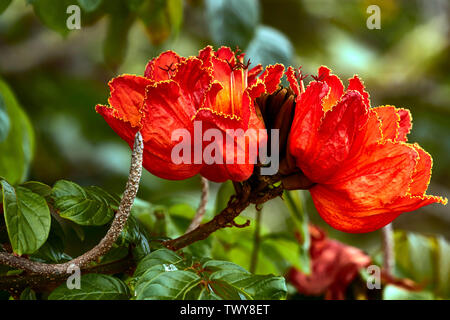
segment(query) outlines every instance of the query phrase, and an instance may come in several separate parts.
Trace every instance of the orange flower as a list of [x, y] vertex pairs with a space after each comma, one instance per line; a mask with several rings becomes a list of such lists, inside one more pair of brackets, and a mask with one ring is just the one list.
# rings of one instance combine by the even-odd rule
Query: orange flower
[[[104, 118], [114, 131], [132, 147], [134, 135], [140, 130], [144, 141], [144, 167], [153, 174], [162, 178], [175, 180], [186, 179], [199, 173], [212, 181], [221, 182], [228, 179], [239, 181], [247, 179], [253, 171], [253, 164], [248, 161], [242, 164], [236, 161], [231, 164], [226, 164], [226, 141], [220, 147], [220, 154], [215, 156], [223, 159], [223, 164], [205, 163], [202, 156], [206, 143], [202, 140], [204, 131], [212, 128], [220, 131], [225, 137], [227, 129], [264, 129], [264, 124], [253, 104], [253, 100], [264, 92], [272, 92], [278, 85], [284, 70], [281, 65], [269, 66], [260, 77], [256, 76], [263, 70], [260, 65], [250, 70], [243, 64], [244, 54], [238, 56], [227, 47], [222, 47], [216, 52], [209, 46], [201, 50], [198, 57], [184, 58], [172, 51], [166, 51], [148, 63], [144, 76], [124, 75], [118, 77], [109, 82], [111, 93], [109, 100], [110, 107], [97, 105], [96, 109]], [[200, 161], [196, 161], [194, 151], [187, 158], [191, 161], [173, 162], [172, 151], [182, 138], [172, 139], [172, 135], [176, 129], [184, 129], [189, 133], [191, 141], [190, 150], [200, 150]], [[266, 143], [267, 134], [256, 133], [243, 142], [235, 138], [228, 146], [235, 149], [234, 157], [237, 158], [248, 150], [247, 144], [255, 141], [259, 144]], [[200, 142], [195, 139], [195, 122], [201, 123]]]
[[432, 157], [417, 144], [406, 143], [407, 137], [412, 125], [410, 111], [389, 106], [370, 108], [369, 96], [359, 78], [355, 76], [350, 80], [346, 92], [340, 79], [331, 73], [327, 67], [321, 67], [316, 81], [312, 81], [304, 92], [301, 92], [299, 83], [295, 80], [293, 68], [288, 69], [287, 76], [293, 90], [298, 93], [295, 114], [289, 139], [289, 150], [294, 157], [297, 165], [310, 181], [316, 183], [310, 190], [313, 201], [321, 217], [333, 227], [339, 230], [356, 233], [374, 231], [389, 223], [402, 213], [415, 210], [431, 203], [447, 204], [447, 199], [425, 194], [431, 177]]
[[295, 268], [290, 269], [287, 276], [287, 280], [293, 284], [299, 293], [312, 296], [325, 295], [325, 299], [329, 300], [344, 299], [346, 290], [349, 284], [357, 277], [359, 269], [366, 267], [371, 263], [371, 258], [359, 249], [328, 238], [320, 228], [310, 225], [309, 227], [311, 243], [310, 247], [311, 269], [311, 274], [307, 275], [303, 273]]

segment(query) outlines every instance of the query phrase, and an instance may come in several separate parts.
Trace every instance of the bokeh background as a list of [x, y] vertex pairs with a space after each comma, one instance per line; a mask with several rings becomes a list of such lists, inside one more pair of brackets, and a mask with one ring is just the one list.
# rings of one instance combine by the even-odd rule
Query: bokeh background
[[[34, 151], [27, 180], [38, 180], [51, 185], [59, 179], [70, 179], [82, 185], [98, 185], [112, 192], [121, 193], [129, 168], [130, 149], [94, 110], [96, 104], [106, 104], [109, 93], [108, 80], [122, 73], [142, 75], [147, 61], [169, 48], [183, 55], [194, 55], [206, 45], [240, 47], [253, 63], [269, 64], [279, 62], [301, 68], [308, 74], [315, 74], [319, 65], [327, 65], [344, 80], [358, 74], [364, 81], [373, 106], [392, 105], [411, 109], [414, 122], [409, 141], [417, 142], [433, 155], [434, 163], [429, 193], [449, 197], [450, 193], [450, 3], [446, 0], [279, 0], [166, 0], [109, 0], [87, 1], [65, 0], [2, 0], [0, 6], [0, 79], [10, 87], [30, 120], [35, 136]], [[194, 209], [199, 201], [200, 183], [198, 177], [176, 182], [159, 179], [145, 172], [138, 197], [154, 204], [187, 203]], [[448, 206], [433, 205], [403, 215], [394, 222], [394, 228], [450, 239], [450, 211]], [[302, 194], [310, 220], [326, 229], [330, 236], [374, 254], [380, 249], [380, 232], [352, 235], [332, 230], [325, 225], [315, 211], [307, 192]], [[286, 223], [287, 209], [279, 199], [264, 207], [263, 222], [266, 229], [282, 230]], [[81, 5], [81, 30], [68, 30], [66, 26], [66, 8], [71, 4]], [[369, 5], [379, 5], [381, 17], [381, 29], [371, 29], [366, 26]], [[212, 184], [208, 215], [213, 215], [217, 204], [214, 199], [220, 186]], [[0, 164], [1, 176], [9, 170]]]

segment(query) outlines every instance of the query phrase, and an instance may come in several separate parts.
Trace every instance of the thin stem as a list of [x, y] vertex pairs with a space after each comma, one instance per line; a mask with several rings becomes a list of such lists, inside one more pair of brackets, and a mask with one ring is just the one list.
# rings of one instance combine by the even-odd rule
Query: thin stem
[[249, 272], [254, 273], [255, 272], [257, 267], [258, 261], [259, 252], [261, 240], [261, 223], [262, 209], [257, 207], [255, 221], [255, 227], [253, 243], [253, 249], [251, 258]]
[[197, 228], [175, 239], [169, 240], [162, 242], [162, 245], [171, 250], [176, 251], [181, 249], [197, 241], [206, 239], [212, 233], [222, 228], [235, 226], [234, 219], [251, 204], [259, 205], [265, 202], [282, 195], [283, 190], [281, 186], [269, 189], [261, 194], [255, 194], [247, 184], [243, 184], [243, 188], [241, 193], [232, 197], [229, 202], [227, 207], [223, 210], [210, 221], [197, 227]]
[[382, 228], [383, 244], [383, 267], [386, 273], [391, 277], [395, 267], [394, 239], [394, 234], [392, 224], [389, 224]]
[[208, 200], [209, 192], [209, 183], [207, 179], [201, 176], [201, 180], [202, 190], [200, 203], [196, 213], [186, 232], [187, 233], [197, 228], [200, 224], [203, 219], [205, 213]]
[[0, 252], [0, 263], [8, 266], [26, 271], [32, 274], [49, 275], [57, 275], [66, 273], [69, 266], [76, 265], [81, 269], [88, 266], [91, 262], [95, 261], [109, 251], [121, 233], [126, 223], [130, 213], [132, 205], [136, 196], [138, 189], [142, 171], [143, 149], [144, 148], [141, 134], [138, 132], [135, 137], [135, 141], [132, 155], [130, 172], [124, 193], [112, 223], [104, 238], [93, 248], [79, 257], [65, 263], [57, 264], [49, 264], [37, 262], [24, 258], [15, 256], [9, 253]]

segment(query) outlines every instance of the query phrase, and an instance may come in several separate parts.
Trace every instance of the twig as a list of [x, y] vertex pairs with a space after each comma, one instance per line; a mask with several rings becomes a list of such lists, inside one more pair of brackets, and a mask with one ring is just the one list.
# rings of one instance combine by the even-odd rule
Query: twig
[[237, 216], [251, 204], [261, 204], [269, 200], [282, 195], [283, 190], [282, 186], [266, 189], [268, 190], [260, 195], [253, 192], [248, 184], [244, 183], [242, 186], [242, 193], [239, 194], [231, 198], [227, 207], [223, 210], [210, 221], [197, 227], [197, 228], [186, 234], [178, 238], [162, 242], [162, 245], [171, 250], [176, 251], [181, 249], [197, 241], [206, 239], [209, 235], [218, 230], [233, 225], [232, 223]]
[[66, 273], [69, 266], [75, 265], [82, 269], [108, 252], [116, 241], [123, 229], [125, 225], [138, 190], [142, 170], [143, 150], [143, 142], [141, 134], [138, 132], [135, 137], [135, 141], [132, 155], [130, 172], [124, 193], [113, 221], [108, 231], [104, 237], [94, 248], [80, 256], [68, 262], [59, 264], [49, 264], [37, 262], [24, 258], [15, 256], [9, 253], [0, 252], [0, 263], [15, 268], [20, 269], [32, 274], [47, 275], [58, 275]]
[[206, 206], [208, 201], [209, 191], [209, 184], [207, 179], [203, 177], [201, 177], [202, 192], [201, 197], [200, 203], [196, 213], [186, 232], [187, 233], [197, 228], [200, 224], [203, 218], [206, 211]]
[[257, 208], [256, 213], [255, 226], [252, 256], [251, 256], [249, 272], [253, 273], [257, 270], [256, 269], [258, 262], [258, 258], [261, 239], [261, 234], [260, 236], [261, 230], [261, 218], [262, 212], [261, 208]]
[[382, 228], [383, 244], [383, 267], [387, 275], [392, 276], [395, 266], [394, 240], [394, 235], [392, 225], [391, 223]]

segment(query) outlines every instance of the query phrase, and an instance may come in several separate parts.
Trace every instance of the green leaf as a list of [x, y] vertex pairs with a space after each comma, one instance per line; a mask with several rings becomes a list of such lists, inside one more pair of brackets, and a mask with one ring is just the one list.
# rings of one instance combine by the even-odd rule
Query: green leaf
[[49, 198], [51, 194], [52, 190], [53, 189], [49, 186], [41, 182], [35, 181], [29, 181], [19, 185], [26, 188], [32, 191], [33, 192], [38, 194], [45, 198]]
[[51, 223], [50, 211], [44, 198], [28, 189], [19, 186], [15, 188], [2, 179], [1, 183], [3, 191], [3, 207], [5, 220], [10, 241], [14, 252], [20, 255], [25, 254], [31, 254], [38, 250], [43, 245], [47, 239], [49, 234]]
[[257, 29], [254, 37], [249, 44], [246, 50], [246, 58], [251, 58], [252, 65], [257, 64], [268, 65], [277, 63], [281, 63], [285, 65], [291, 65], [294, 53], [292, 44], [286, 36], [277, 30], [267, 26], [259, 26]]
[[167, 12], [170, 22], [173, 34], [176, 35], [179, 33], [183, 20], [183, 0], [168, 0], [167, 3]]
[[0, 94], [0, 142], [4, 141], [8, 135], [10, 128], [10, 120], [7, 112], [5, 103], [1, 93]]
[[110, 14], [107, 29], [106, 36], [103, 42], [103, 55], [105, 63], [113, 70], [116, 70], [123, 62], [126, 56], [128, 37], [131, 26], [135, 20], [135, 16], [129, 13], [127, 8], [124, 4], [120, 4], [121, 7], [114, 8], [113, 12]]
[[21, 294], [20, 296], [20, 300], [37, 300], [35, 292], [30, 288], [29, 287], [25, 289], [24, 289]]
[[72, 182], [64, 180], [59, 180], [54, 186], [52, 190], [52, 197], [54, 200], [54, 206], [59, 212], [60, 216], [81, 225], [99, 226], [108, 223], [113, 217], [119, 203], [119, 199], [111, 195], [105, 191], [97, 187], [86, 187], [84, 188]]
[[[19, 183], [25, 180], [33, 156], [34, 142], [34, 133], [30, 121], [24, 112], [18, 104], [14, 95], [5, 82], [0, 79], [0, 96], [2, 96], [4, 106], [9, 118], [10, 124], [7, 137], [2, 141], [0, 141], [0, 175], [13, 184]], [[3, 126], [3, 132], [7, 131]]]
[[213, 40], [216, 45], [226, 45], [232, 47], [238, 46], [245, 47], [252, 38], [259, 22], [260, 18], [260, 14], [259, 5], [257, 0], [205, 0], [206, 10], [206, 18], [209, 23], [210, 32]]
[[80, 282], [80, 289], [68, 289], [66, 283], [64, 283], [54, 290], [48, 297], [49, 300], [128, 300], [130, 297], [129, 289], [122, 281], [117, 278], [108, 275], [98, 274], [89, 274], [81, 276]]
[[138, 265], [135, 275], [136, 282], [135, 289], [137, 299], [265, 299], [281, 299], [285, 297], [287, 290], [284, 278], [271, 275], [254, 275], [232, 262], [206, 259], [196, 260], [185, 254], [185, 259], [168, 249], [160, 249], [150, 254]]
[[442, 237], [426, 236], [411, 232], [395, 231], [395, 272], [397, 277], [402, 278], [408, 278], [420, 284], [425, 284], [424, 289], [431, 292], [439, 298], [450, 299], [450, 244]]
[[3, 0], [1, 1], [0, 2], [0, 14], [2, 14], [8, 7], [12, 1], [13, 0]]
[[383, 300], [433, 300], [435, 299], [432, 293], [428, 291], [409, 291], [399, 287], [392, 285], [388, 285], [384, 287], [383, 294]]
[[287, 191], [284, 193], [286, 201], [285, 202], [291, 214], [291, 217], [294, 223], [294, 232], [299, 235], [299, 260], [297, 266], [302, 272], [306, 274], [310, 274], [310, 257], [309, 253], [310, 243], [309, 227], [308, 226], [309, 220], [303, 204], [303, 200], [301, 197], [300, 191], [296, 190], [294, 191]]
[[155, 266], [162, 265], [172, 265], [176, 266], [178, 264], [183, 263], [185, 266], [185, 261], [178, 255], [172, 251], [164, 249], [160, 249], [155, 251], [143, 259], [138, 265], [134, 274], [135, 277], [138, 277], [142, 275], [149, 269]]
[[33, 6], [34, 12], [42, 22], [45, 25], [49, 28], [59, 33], [64, 36], [68, 34], [70, 30], [67, 27], [67, 20], [70, 15], [67, 12], [67, 8], [71, 5], [77, 4], [77, 0], [60, 0], [56, 1], [50, 0], [34, 0], [30, 2]]
[[[163, 43], [170, 36], [172, 31], [170, 18], [168, 17], [167, 8], [168, 2], [162, 1], [145, 1], [138, 12], [138, 18], [142, 21], [146, 28], [147, 33], [153, 45], [159, 45]], [[173, 13], [175, 17], [177, 13], [176, 11]]]
[[136, 260], [140, 260], [151, 252], [147, 233], [138, 220], [132, 216], [130, 216], [119, 238], [116, 243], [122, 246], [126, 246], [128, 247], [131, 243], [133, 246], [133, 256]]
[[235, 190], [234, 189], [233, 184], [231, 181], [227, 181], [223, 183], [222, 183], [220, 187], [216, 197], [215, 208], [215, 212], [218, 213], [222, 211], [222, 210], [226, 208], [231, 196], [235, 194]]
[[46, 263], [60, 263], [68, 261], [72, 259], [71, 257], [64, 252], [64, 232], [58, 221], [52, 217], [51, 230], [48, 238], [44, 245], [39, 248], [39, 250], [29, 257], [33, 260]]
[[102, 2], [102, 0], [77, 0], [81, 7], [87, 12], [92, 12], [96, 10], [100, 5]]

